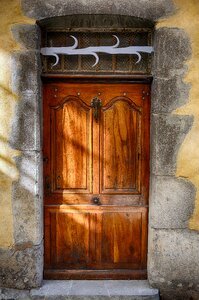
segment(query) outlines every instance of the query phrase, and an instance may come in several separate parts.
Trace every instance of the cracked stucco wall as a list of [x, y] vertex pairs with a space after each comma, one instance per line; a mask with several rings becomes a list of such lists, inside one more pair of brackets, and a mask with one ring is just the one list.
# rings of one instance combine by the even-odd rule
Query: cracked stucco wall
[[14, 114], [15, 106], [19, 100], [17, 94], [13, 93], [11, 86], [11, 77], [12, 73], [11, 62], [11, 53], [14, 51], [19, 49], [19, 46], [13, 38], [11, 31], [11, 26], [15, 23], [32, 23], [33, 21], [22, 14], [20, 6], [20, 1], [18, 0], [11, 1], [1, 0], [0, 11], [0, 208], [0, 248], [9, 248], [14, 244], [13, 227], [12, 195], [12, 182], [18, 179], [19, 174], [13, 157], [20, 155], [20, 152], [12, 149], [9, 145], [8, 141], [10, 136], [12, 119]]
[[0, 286], [23, 288], [35, 287], [40, 285], [42, 280], [43, 260], [43, 230], [42, 221], [43, 217], [42, 206], [42, 177], [40, 177], [42, 168], [40, 134], [40, 104], [39, 99], [41, 99], [40, 86], [38, 82], [40, 71], [38, 46], [39, 36], [38, 29], [33, 19], [27, 17], [22, 13], [21, 6], [21, 1], [17, 0], [9, 1], [2, 0], [0, 8], [0, 116], [1, 120], [0, 125], [0, 204], [1, 208], [0, 213]]
[[178, 9], [176, 14], [168, 19], [159, 21], [157, 26], [158, 28], [165, 27], [183, 28], [188, 34], [191, 41], [192, 51], [192, 55], [187, 64], [188, 70], [185, 76], [184, 81], [189, 84], [191, 84], [191, 87], [187, 104], [175, 110], [174, 113], [181, 115], [193, 115], [194, 121], [191, 130], [186, 137], [181, 147], [178, 155], [176, 176], [188, 179], [194, 184], [197, 190], [196, 195], [194, 212], [189, 222], [189, 228], [199, 231], [199, 149], [199, 85], [199, 36], [198, 32], [199, 24], [199, 2], [196, 0], [175, 0]]

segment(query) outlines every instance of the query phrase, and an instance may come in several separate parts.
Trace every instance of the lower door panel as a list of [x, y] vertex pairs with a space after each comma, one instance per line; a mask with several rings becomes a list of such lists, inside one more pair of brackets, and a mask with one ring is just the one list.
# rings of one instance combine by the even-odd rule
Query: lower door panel
[[146, 228], [147, 220], [147, 208], [125, 207], [94, 207], [72, 206], [46, 206], [45, 211], [45, 278], [84, 278], [85, 276], [91, 278], [144, 278], [146, 277], [146, 258], [147, 236]]

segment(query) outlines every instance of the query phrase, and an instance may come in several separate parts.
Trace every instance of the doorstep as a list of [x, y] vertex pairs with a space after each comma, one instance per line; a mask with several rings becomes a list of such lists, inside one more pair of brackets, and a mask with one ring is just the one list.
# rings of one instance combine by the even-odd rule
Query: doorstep
[[158, 290], [151, 287], [150, 286], [147, 280], [45, 280], [42, 287], [28, 291], [10, 289], [6, 289], [2, 288], [0, 291], [0, 299], [3, 300], [63, 300], [111, 300], [109, 299], [118, 300], [139, 300], [143, 299], [148, 300], [159, 300], [159, 294]]

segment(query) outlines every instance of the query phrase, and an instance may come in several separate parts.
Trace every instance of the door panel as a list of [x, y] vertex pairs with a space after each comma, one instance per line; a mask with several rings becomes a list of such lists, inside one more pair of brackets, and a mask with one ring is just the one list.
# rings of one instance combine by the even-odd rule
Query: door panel
[[[60, 82], [44, 84], [44, 186], [45, 220], [45, 278], [57, 279], [78, 278], [146, 278], [148, 194], [149, 176], [149, 97], [145, 95], [149, 92], [150, 86], [146, 84], [80, 83], [66, 83]], [[95, 109], [92, 105], [92, 100], [97, 97], [101, 104], [98, 109], [98, 118], [96, 119]]]
[[[128, 210], [125, 211], [115, 212], [105, 212], [102, 214], [101, 233], [101, 262], [111, 265], [112, 268], [126, 268], [135, 267], [139, 268], [141, 260], [141, 244], [142, 236], [141, 238], [142, 222], [142, 212], [136, 210], [134, 211]], [[128, 240], [123, 238], [128, 236]]]
[[68, 265], [70, 266], [75, 264], [77, 266], [81, 265], [85, 265], [88, 261], [89, 257], [89, 243], [90, 221], [89, 214], [80, 212], [63, 212], [57, 211], [50, 213], [51, 223], [51, 232], [55, 231], [54, 232], [54, 237], [51, 241], [51, 246], [53, 250], [52, 255], [52, 265], [57, 268], [64, 268], [62, 267]]
[[101, 168], [102, 180], [102, 193], [123, 193], [127, 192], [128, 194], [138, 192], [139, 194], [140, 177], [139, 179], [140, 167], [140, 163], [139, 159], [141, 144], [140, 146], [141, 116], [141, 108], [135, 106], [131, 99], [119, 97], [112, 102], [110, 106], [102, 108], [102, 136], [101, 140], [102, 150]]
[[91, 168], [91, 155], [92, 151], [91, 146], [91, 124], [90, 120], [91, 116], [91, 110], [78, 99], [69, 98], [58, 106], [54, 107], [51, 107], [51, 132], [53, 133], [52, 150], [52, 167], [54, 174], [55, 184], [55, 190], [64, 190], [65, 193], [89, 192], [92, 188], [91, 183], [91, 176], [90, 172]]
[[45, 242], [48, 243], [48, 233], [50, 232], [50, 252], [48, 261], [46, 261], [46, 268], [52, 267], [61, 269], [68, 268], [80, 268], [111, 269], [119, 269], [140, 268], [140, 265], [145, 265], [145, 260], [142, 254], [146, 246], [143, 238], [144, 234], [147, 230], [145, 221], [147, 212], [147, 208], [124, 207], [118, 208], [110, 206], [97, 208], [92, 206], [88, 207], [80, 206], [76, 207], [72, 206], [68, 206], [54, 207], [50, 206], [45, 208], [46, 231], [46, 237]]

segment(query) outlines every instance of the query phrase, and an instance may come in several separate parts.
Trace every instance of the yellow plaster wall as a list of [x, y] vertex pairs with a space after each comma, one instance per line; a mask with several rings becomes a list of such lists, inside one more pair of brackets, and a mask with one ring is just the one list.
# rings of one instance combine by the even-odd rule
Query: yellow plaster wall
[[199, 0], [175, 0], [178, 10], [176, 14], [166, 20], [160, 21], [157, 25], [157, 27], [176, 27], [184, 29], [189, 35], [192, 45], [192, 57], [187, 63], [188, 67], [188, 71], [184, 79], [185, 82], [191, 83], [191, 89], [189, 99], [186, 105], [178, 109], [173, 113], [184, 115], [194, 115], [194, 123], [192, 128], [181, 147], [178, 156], [177, 171], [176, 176], [184, 177], [190, 180], [195, 186], [197, 190], [194, 212], [190, 220], [189, 225], [190, 229], [199, 230]]
[[15, 106], [18, 100], [17, 95], [13, 94], [10, 88], [11, 82], [11, 52], [20, 49], [12, 37], [11, 30], [11, 25], [18, 23], [32, 23], [33, 21], [23, 16], [20, 7], [20, 0], [1, 0], [0, 3], [0, 248], [6, 248], [11, 247], [14, 242], [13, 237], [13, 226], [12, 207], [11, 194], [12, 182], [18, 178], [18, 173], [13, 157], [20, 154], [18, 151], [13, 151], [9, 146], [8, 141], [11, 129], [11, 122]]

